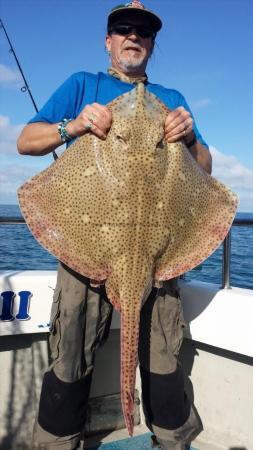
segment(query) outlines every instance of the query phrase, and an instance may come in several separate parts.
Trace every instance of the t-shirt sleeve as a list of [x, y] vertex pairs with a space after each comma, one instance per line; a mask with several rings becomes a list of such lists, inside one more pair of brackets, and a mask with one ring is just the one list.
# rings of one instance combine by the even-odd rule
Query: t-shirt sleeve
[[185, 99], [185, 98], [181, 93], [177, 92], [178, 94], [178, 103], [177, 107], [182, 106], [188, 111], [190, 112], [192, 117], [194, 121], [193, 125], [193, 129], [196, 135], [197, 140], [203, 145], [209, 149], [209, 147], [208, 145], [203, 138], [198, 129], [192, 112], [188, 104]]
[[[64, 118], [68, 119], [75, 118], [77, 115], [79, 98], [80, 96], [80, 82], [79, 78], [74, 74], [65, 81], [53, 94], [46, 103], [40, 110], [28, 123], [45, 122], [52, 124], [62, 121]], [[84, 89], [84, 79], [82, 80], [82, 89]]]

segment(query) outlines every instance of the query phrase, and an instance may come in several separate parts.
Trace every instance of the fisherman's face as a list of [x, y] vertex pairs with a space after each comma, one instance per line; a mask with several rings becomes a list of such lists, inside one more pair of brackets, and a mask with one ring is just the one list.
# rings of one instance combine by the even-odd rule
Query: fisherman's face
[[145, 73], [146, 66], [153, 49], [154, 41], [152, 37], [142, 37], [138, 35], [138, 26], [149, 28], [142, 21], [135, 19], [131, 19], [131, 21], [126, 19], [118, 24], [136, 26], [137, 30], [133, 29], [126, 35], [117, 34], [117, 29], [110, 34], [106, 36], [106, 45], [107, 49], [111, 54], [112, 67], [113, 67], [126, 74], [141, 75]]

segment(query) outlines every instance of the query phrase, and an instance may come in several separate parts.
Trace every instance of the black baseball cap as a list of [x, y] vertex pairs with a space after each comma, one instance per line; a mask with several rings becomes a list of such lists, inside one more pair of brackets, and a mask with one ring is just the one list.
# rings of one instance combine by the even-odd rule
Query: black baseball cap
[[153, 12], [145, 7], [139, 0], [134, 0], [128, 3], [118, 5], [112, 9], [108, 16], [107, 30], [109, 31], [112, 26], [122, 20], [127, 19], [131, 19], [131, 17], [138, 17], [143, 18], [145, 22], [154, 32], [158, 32], [162, 27], [162, 22], [160, 18]]

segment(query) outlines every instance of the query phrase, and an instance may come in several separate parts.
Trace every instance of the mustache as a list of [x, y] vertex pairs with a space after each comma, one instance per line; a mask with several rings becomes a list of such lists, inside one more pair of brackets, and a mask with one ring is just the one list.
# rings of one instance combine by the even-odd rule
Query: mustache
[[140, 51], [142, 50], [142, 47], [139, 45], [134, 44], [129, 42], [129, 43], [124, 44], [124, 47], [123, 45], [122, 50], [126, 50], [130, 48], [135, 50]]

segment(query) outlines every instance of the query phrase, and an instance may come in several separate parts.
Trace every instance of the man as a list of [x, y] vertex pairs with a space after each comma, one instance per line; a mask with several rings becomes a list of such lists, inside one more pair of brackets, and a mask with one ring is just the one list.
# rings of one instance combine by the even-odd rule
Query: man
[[[20, 154], [41, 155], [49, 153], [65, 142], [70, 143], [76, 138], [90, 132], [105, 140], [112, 123], [112, 115], [105, 105], [118, 96], [133, 89], [135, 82], [144, 81], [147, 89], [159, 97], [171, 110], [165, 122], [165, 139], [171, 143], [183, 139], [189, 151], [204, 170], [211, 173], [211, 158], [207, 146], [197, 129], [186, 101], [180, 93], [149, 82], [146, 75], [146, 67], [154, 47], [156, 35], [163, 25], [160, 18], [154, 13], [146, 9], [138, 0], [114, 8], [109, 14], [106, 41], [106, 47], [111, 59], [111, 67], [108, 74], [100, 73], [96, 75], [83, 72], [72, 75], [53, 95], [42, 109], [25, 127], [17, 141]], [[34, 436], [34, 448], [72, 450], [78, 448], [81, 431], [84, 425], [96, 349], [103, 343], [107, 336], [111, 318], [112, 309], [103, 288], [93, 288], [87, 279], [60, 263], [52, 307], [50, 343], [52, 364], [44, 376], [38, 415]], [[185, 393], [182, 370], [177, 358], [183, 336], [184, 323], [176, 280], [165, 282], [162, 289], [153, 289], [141, 312], [139, 351], [140, 370], [142, 381], [143, 405], [148, 426], [155, 434], [154, 442], [165, 450], [181, 450], [199, 431], [200, 423]]]

